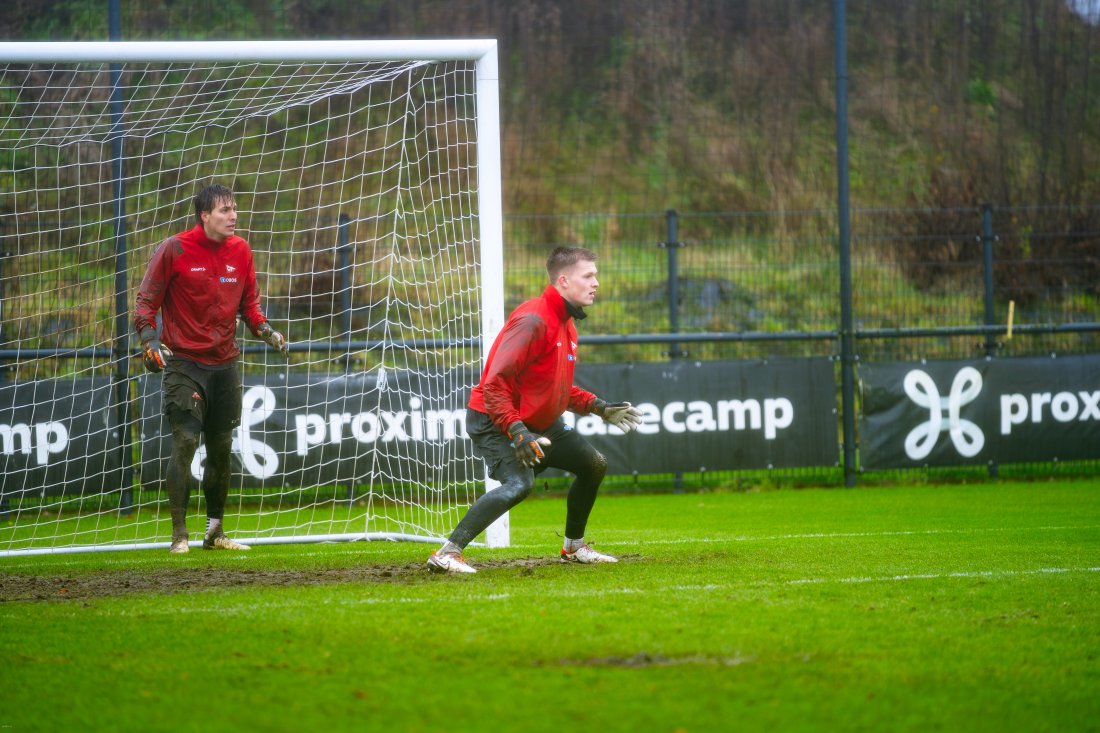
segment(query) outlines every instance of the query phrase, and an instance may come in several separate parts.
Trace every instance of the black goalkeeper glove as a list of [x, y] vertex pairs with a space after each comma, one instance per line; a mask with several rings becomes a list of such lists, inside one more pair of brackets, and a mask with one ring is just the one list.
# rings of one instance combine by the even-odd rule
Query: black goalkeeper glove
[[597, 398], [592, 405], [591, 412], [603, 418], [608, 423], [618, 428], [624, 433], [629, 433], [641, 425], [642, 413], [629, 402], [623, 402], [609, 403], [601, 399]]
[[144, 342], [142, 354], [143, 364], [147, 371], [154, 373], [159, 373], [165, 368], [168, 359], [174, 354], [155, 337]]
[[532, 468], [538, 465], [545, 456], [543, 447], [552, 444], [549, 439], [531, 430], [521, 421], [515, 421], [507, 428], [507, 435], [511, 439], [517, 458], [524, 466]]
[[289, 354], [289, 344], [281, 333], [273, 329], [269, 322], [265, 322], [261, 325], [257, 335], [270, 346], [281, 353], [285, 356]]

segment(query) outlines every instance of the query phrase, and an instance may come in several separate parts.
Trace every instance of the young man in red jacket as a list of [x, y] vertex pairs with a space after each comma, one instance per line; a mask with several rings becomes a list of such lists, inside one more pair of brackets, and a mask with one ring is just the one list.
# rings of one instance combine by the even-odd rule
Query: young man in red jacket
[[[163, 405], [172, 433], [172, 449], [166, 479], [173, 530], [170, 553], [189, 552], [186, 511], [190, 495], [190, 467], [203, 432], [208, 452], [201, 486], [207, 502], [207, 526], [203, 547], [209, 549], [246, 550], [250, 548], [227, 537], [222, 526], [225, 501], [228, 494], [232, 433], [241, 421], [242, 385], [237, 363], [240, 350], [235, 338], [238, 313], [254, 334], [285, 355], [289, 351], [285, 338], [269, 324], [261, 309], [252, 253], [246, 240], [235, 235], [237, 209], [232, 191], [224, 186], [209, 185], [200, 190], [193, 201], [198, 225], [163, 241], [154, 253], [138, 291], [133, 322], [142, 344], [144, 366], [153, 373], [163, 372]], [[156, 313], [162, 313], [162, 328], [158, 336]]]
[[476, 573], [461, 554], [466, 545], [504, 513], [531, 493], [536, 473], [553, 466], [576, 475], [568, 495], [564, 545], [559, 556], [563, 562], [612, 563], [618, 559], [596, 551], [584, 542], [585, 527], [607, 467], [606, 459], [563, 421], [562, 415], [567, 409], [579, 415], [596, 414], [626, 433], [638, 426], [642, 414], [627, 402], [611, 404], [572, 384], [577, 355], [577, 332], [573, 321], [585, 318], [584, 308], [593, 303], [598, 289], [596, 255], [587, 249], [558, 247], [548, 257], [547, 268], [550, 284], [541, 295], [522, 304], [512, 313], [490, 350], [480, 382], [472, 391], [468, 405], [466, 426], [476, 453], [485, 460], [489, 474], [502, 485], [477, 499], [440, 549], [429, 557], [428, 568], [435, 572]]

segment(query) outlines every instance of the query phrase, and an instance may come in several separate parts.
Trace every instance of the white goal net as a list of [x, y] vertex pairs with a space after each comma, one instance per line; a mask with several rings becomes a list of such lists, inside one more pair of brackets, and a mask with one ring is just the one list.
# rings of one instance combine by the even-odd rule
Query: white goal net
[[[447, 534], [486, 484], [464, 431], [465, 401], [482, 365], [482, 350], [503, 323], [499, 141], [495, 41], [349, 42], [221, 43], [0, 43], [0, 518], [0, 555], [166, 547], [172, 533], [164, 481], [172, 437], [162, 413], [160, 375], [145, 375], [131, 323], [136, 289], [158, 243], [195, 225], [191, 199], [204, 184], [217, 183], [233, 188], [239, 211], [237, 232], [252, 245], [264, 313], [292, 344], [289, 358], [267, 348], [239, 323], [244, 405], [233, 443], [233, 475], [224, 526], [233, 537], [252, 543], [389, 538], [434, 541]], [[193, 538], [201, 535], [205, 517], [200, 481], [204, 451], [193, 462], [188, 524]], [[490, 530], [489, 545], [507, 544], [506, 522]]]

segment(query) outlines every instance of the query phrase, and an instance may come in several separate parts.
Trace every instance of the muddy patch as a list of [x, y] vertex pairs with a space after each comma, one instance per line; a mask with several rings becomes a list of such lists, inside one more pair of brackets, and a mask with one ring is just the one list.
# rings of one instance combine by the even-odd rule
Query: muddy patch
[[640, 668], [687, 665], [706, 666], [735, 666], [751, 662], [750, 658], [735, 656], [711, 656], [703, 655], [667, 656], [642, 652], [629, 656], [617, 656], [597, 657], [585, 659], [560, 659], [557, 664], [571, 667], [584, 666], [628, 668]]
[[[424, 563], [419, 561], [402, 564], [300, 569], [253, 569], [210, 567], [164, 567], [156, 570], [108, 571], [87, 574], [38, 576], [32, 575], [0, 575], [0, 602], [83, 600], [139, 593], [189, 593], [213, 589], [260, 586], [276, 587], [289, 586], [295, 587], [355, 582], [360, 583], [407, 583], [448, 578], [429, 573]], [[526, 575], [538, 567], [562, 565], [557, 559], [541, 557], [500, 560], [477, 560], [476, 567], [480, 570], [517, 569]]]

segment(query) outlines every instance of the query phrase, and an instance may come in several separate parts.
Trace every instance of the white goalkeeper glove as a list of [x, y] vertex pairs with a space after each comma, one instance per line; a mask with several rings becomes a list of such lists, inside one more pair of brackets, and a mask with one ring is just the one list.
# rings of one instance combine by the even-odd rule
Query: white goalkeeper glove
[[269, 322], [264, 322], [261, 326], [257, 335], [270, 346], [281, 353], [285, 356], [289, 354], [289, 344], [281, 333], [273, 329]]
[[642, 413], [629, 402], [623, 402], [609, 403], [601, 399], [597, 398], [593, 405], [592, 412], [600, 416], [608, 423], [618, 428], [624, 433], [629, 433], [641, 425]]

